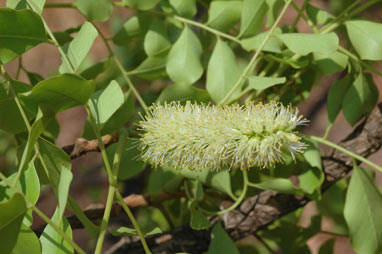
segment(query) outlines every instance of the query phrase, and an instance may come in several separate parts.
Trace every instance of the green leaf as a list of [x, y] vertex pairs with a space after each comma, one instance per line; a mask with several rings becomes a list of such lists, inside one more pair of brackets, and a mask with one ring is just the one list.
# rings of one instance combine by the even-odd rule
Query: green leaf
[[190, 227], [195, 230], [202, 230], [207, 229], [212, 226], [211, 225], [210, 221], [207, 218], [201, 211], [197, 210], [196, 211], [196, 206], [197, 202], [198, 201], [194, 200], [189, 203], [189, 207], [191, 214], [190, 223]]
[[326, 55], [314, 52], [313, 55], [315, 61], [317, 65], [321, 72], [326, 75], [331, 74], [337, 72], [343, 71], [346, 67], [348, 63], [348, 56], [336, 51], [337, 52], [331, 53], [333, 54]]
[[22, 225], [21, 228], [20, 232], [18, 236], [16, 244], [11, 253], [12, 254], [17, 254], [36, 253], [41, 253], [41, 245], [36, 235], [31, 229], [24, 225]]
[[[76, 72], [90, 50], [92, 46], [94, 41], [97, 37], [98, 33], [95, 27], [89, 22], [85, 22], [81, 27], [81, 28], [77, 35], [70, 43], [66, 53], [70, 63], [74, 70]], [[71, 72], [66, 63], [64, 59], [60, 67], [60, 72], [63, 73], [67, 72]]]
[[194, 190], [194, 197], [192, 197], [196, 200], [199, 200], [203, 195], [204, 193], [203, 186], [201, 182], [202, 181], [196, 180], [198, 181], [194, 181], [195, 185]]
[[108, 120], [102, 127], [101, 132], [102, 136], [103, 135], [109, 134], [123, 127], [131, 118], [134, 114], [134, 110], [135, 106], [134, 104], [134, 100], [131, 95], [127, 94], [126, 93], [127, 98], [125, 98], [123, 103]]
[[79, 11], [87, 17], [88, 19], [98, 21], [104, 21], [108, 20], [112, 12], [113, 8], [112, 2], [109, 0], [76, 0], [75, 3]]
[[157, 100], [159, 102], [165, 102], [178, 101], [182, 103], [187, 102], [185, 101], [209, 102], [210, 98], [208, 93], [206, 90], [193, 87], [186, 84], [174, 84], [163, 89], [160, 95]]
[[219, 254], [226, 253], [235, 254], [239, 254], [239, 252], [235, 244], [229, 236], [222, 227], [220, 223], [219, 222], [212, 228], [211, 237], [211, 241], [208, 250], [208, 254]]
[[[239, 78], [240, 72], [235, 56], [231, 48], [226, 43], [219, 39], [214, 49], [208, 64], [206, 83], [206, 87], [212, 99], [216, 102], [221, 101], [228, 93], [233, 87]], [[235, 97], [239, 94], [241, 90], [239, 86], [232, 94], [230, 98]]]
[[[241, 44], [244, 49], [248, 51], [257, 50], [258, 50], [268, 32], [266, 31], [249, 38], [243, 39], [241, 40]], [[271, 36], [265, 44], [262, 49], [262, 51], [265, 51], [275, 53], [281, 53], [282, 41], [276, 37], [272, 36]], [[277, 34], [281, 34], [281, 29], [277, 28], [273, 31], [273, 35]]]
[[361, 168], [355, 165], [346, 196], [344, 212], [344, 216], [349, 228], [351, 244], [355, 252], [360, 253], [380, 253], [382, 250], [382, 218], [380, 215], [382, 212], [382, 196], [372, 179], [370, 179], [366, 172]]
[[316, 25], [323, 25], [327, 23], [335, 18], [332, 14], [329, 13], [310, 4], [309, 3], [306, 7], [306, 12], [311, 21]]
[[[29, 8], [29, 4], [28, 3], [27, 5], [27, 0], [7, 0], [6, 3], [6, 7], [8, 7], [16, 10], [20, 10]], [[29, 0], [29, 3], [32, 4], [33, 4], [33, 8], [35, 9], [38, 14], [41, 14], [45, 4], [45, 0]]]
[[178, 15], [189, 19], [195, 16], [196, 12], [197, 14], [196, 0], [169, 0], [170, 5], [173, 7]]
[[315, 52], [327, 55], [334, 53], [337, 49], [339, 41], [338, 37], [335, 33], [321, 34], [313, 34], [291, 33], [281, 34], [276, 36], [292, 51], [297, 54], [304, 55]]
[[107, 87], [103, 90], [98, 91], [94, 93], [90, 100], [89, 104], [90, 110], [95, 119], [97, 124], [102, 124], [109, 120], [109, 119], [121, 106], [124, 102], [124, 97], [123, 92], [118, 83], [114, 80], [112, 80]]
[[356, 123], [364, 116], [369, 114], [372, 110], [376, 104], [378, 99], [378, 90], [374, 83], [371, 75], [367, 73], [364, 74], [360, 73], [359, 75], [347, 91], [343, 100], [342, 107], [344, 115], [347, 121], [352, 125]]
[[330, 238], [330, 239], [326, 241], [326, 242], [322, 244], [319, 250], [319, 254], [333, 254], [334, 252], [334, 244], [336, 239], [334, 238]]
[[172, 172], [183, 175], [184, 177], [195, 180], [199, 180], [200, 181], [204, 184], [231, 196], [233, 196], [232, 190], [231, 187], [231, 179], [230, 175], [229, 170], [223, 170], [216, 172], [212, 172], [207, 169], [201, 170], [199, 171], [195, 170], [191, 171], [191, 170], [185, 168], [181, 170], [182, 171], [166, 168], [168, 169]]
[[70, 43], [73, 39], [73, 38], [70, 33], [66, 32], [66, 31], [62, 32], [53, 32], [53, 34], [60, 46], [64, 46], [66, 43]]
[[229, 29], [239, 22], [240, 20], [242, 9], [242, 1], [213, 1], [210, 5], [208, 12], [208, 18], [207, 25], [208, 25], [219, 30], [225, 31]]
[[[121, 227], [116, 230], [112, 229], [110, 229], [111, 234], [115, 236], [138, 236], [136, 229], [125, 227]], [[160, 228], [156, 227], [155, 228], [148, 232], [143, 234], [145, 237], [157, 234], [161, 234], [162, 232]]]
[[272, 26], [275, 22], [279, 14], [279, 12], [281, 8], [284, 4], [285, 3], [284, 0], [266, 0], [267, 4], [269, 8], [266, 17], [266, 22], [265, 27], [267, 28]]
[[[23, 119], [18, 107], [15, 101], [15, 97], [11, 90], [11, 86], [16, 93], [20, 93], [30, 91], [32, 87], [24, 83], [17, 81], [12, 80], [9, 85], [6, 83], [0, 83], [0, 129], [10, 133], [16, 134], [26, 130], [26, 126]], [[32, 117], [32, 114], [28, 114], [28, 116]]]
[[123, 0], [124, 3], [131, 8], [142, 10], [147, 10], [152, 8], [161, 0]]
[[113, 36], [113, 42], [117, 45], [123, 46], [127, 46], [131, 40], [144, 35], [149, 28], [152, 18], [149, 14], [145, 13], [140, 13], [136, 16], [134, 16], [130, 18], [124, 23], [122, 28]]
[[144, 38], [144, 49], [147, 55], [150, 56], [157, 55], [169, 49], [171, 46], [170, 42], [168, 41], [166, 28], [162, 20], [158, 19], [153, 19], [152, 23]]
[[171, 49], [168, 56], [166, 66], [166, 70], [169, 76], [173, 81], [177, 83], [181, 83], [192, 84], [200, 78], [203, 73], [203, 68], [201, 62], [202, 47], [197, 36], [193, 33], [191, 29], [186, 26], [180, 36]]
[[101, 61], [89, 67], [82, 71], [80, 75], [87, 80], [94, 79], [99, 75], [107, 70], [107, 69], [110, 65], [110, 61], [109, 59], [107, 60]]
[[299, 188], [294, 185], [293, 184], [290, 179], [282, 178], [278, 178], [266, 177], [262, 176], [261, 182], [256, 183], [252, 183], [252, 186], [261, 189], [266, 190], [270, 190], [275, 191], [280, 193], [293, 194], [301, 194], [303, 193]]
[[259, 0], [255, 1], [251, 0], [244, 0], [243, 3], [241, 18], [240, 32], [239, 37], [255, 35], [259, 32], [262, 26], [263, 20], [266, 13], [268, 9], [268, 7], [265, 0]]
[[327, 107], [329, 124], [333, 124], [336, 118], [342, 107], [343, 102], [343, 98], [344, 98], [346, 93], [351, 85], [351, 77], [352, 76], [348, 75], [342, 79], [338, 80], [331, 86], [327, 99]]
[[30, 160], [31, 155], [33, 151], [33, 149], [38, 139], [48, 124], [49, 120], [43, 117], [43, 116], [40, 110], [39, 111], [35, 120], [31, 127], [31, 131], [29, 133], [27, 142], [25, 147], [20, 161], [19, 170], [24, 171], [27, 167], [28, 164]]
[[27, 206], [23, 196], [19, 193], [15, 193], [8, 201], [0, 203], [0, 241], [1, 251], [4, 253], [10, 253], [14, 247], [16, 243], [20, 230], [22, 223], [23, 218], [27, 210]]
[[[141, 152], [137, 149], [137, 141], [128, 139], [122, 153], [120, 161], [120, 167], [118, 177], [119, 180], [126, 180], [131, 178], [135, 176], [144, 170], [145, 166], [144, 162], [139, 160], [138, 158]], [[117, 145], [118, 144], [112, 144], [106, 150], [109, 159], [112, 163]]]
[[71, 74], [61, 74], [63, 75], [54, 76], [38, 83], [29, 93], [25, 94], [25, 98], [33, 103], [37, 104], [46, 112], [52, 112], [56, 113], [70, 108], [76, 106], [86, 104], [88, 100], [93, 93], [94, 89], [94, 82], [86, 80], [77, 75]]
[[[45, 163], [48, 170], [49, 178], [55, 186], [58, 186], [59, 184], [62, 172], [60, 171], [66, 170], [70, 171], [71, 167], [71, 161], [69, 155], [67, 154], [60, 148], [48, 141], [44, 139], [40, 138], [38, 142], [40, 153]], [[63, 177], [67, 178], [67, 171]]]
[[370, 60], [377, 61], [382, 60], [382, 33], [380, 32], [382, 29], [382, 24], [374, 22], [368, 21], [358, 20], [353, 21], [348, 21], [345, 23], [350, 40], [357, 52], [363, 60]]
[[282, 84], [286, 82], [286, 78], [284, 77], [279, 78], [265, 77], [254, 76], [250, 76], [249, 78], [248, 76], [248, 82], [249, 80], [248, 86], [245, 90], [249, 91], [249, 90], [253, 89], [258, 90], [262, 90], [266, 89], [275, 85]]
[[320, 189], [321, 185], [323, 182], [325, 177], [322, 168], [322, 164], [319, 146], [317, 143], [307, 139], [304, 139], [304, 142], [309, 145], [303, 154], [304, 158], [308, 164], [305, 169], [298, 177], [300, 188], [302, 190], [309, 195], [310, 198], [317, 200], [321, 198]]
[[7, 8], [0, 8], [0, 63], [5, 64], [18, 57], [27, 51], [41, 43], [47, 41], [44, 26], [40, 16], [36, 13], [28, 9], [17, 11]]
[[[69, 192], [70, 184], [73, 178], [73, 175], [71, 171], [71, 168], [61, 167], [61, 169], [59, 181], [57, 188], [58, 202], [58, 211], [59, 221], [61, 221], [61, 219], [65, 211]], [[57, 158], [57, 163], [61, 163], [58, 160]], [[64, 162], [67, 163], [67, 162], [68, 161]]]
[[[18, 183], [17, 181], [15, 187], [26, 196], [26, 197], [31, 203], [36, 204], [40, 194], [40, 184], [36, 170], [34, 166], [33, 162], [29, 163], [28, 169], [23, 172], [20, 176]], [[8, 200], [16, 192], [12, 189], [4, 182], [0, 182], [0, 202]], [[30, 209], [24, 219], [23, 223], [28, 226], [31, 226], [33, 222], [32, 211]], [[7, 178], [8, 183], [13, 183], [16, 177], [17, 173], [16, 172]]]
[[309, 139], [309, 140], [305, 138], [303, 142], [307, 144], [308, 146], [306, 149], [303, 154], [304, 159], [308, 162], [310, 166], [317, 168], [321, 170], [323, 169], [322, 166], [322, 161], [319, 147], [317, 143]]
[[147, 58], [137, 67], [137, 68], [130, 72], [144, 79], [153, 80], [160, 79], [167, 76], [166, 69], [165, 70], [166, 64], [166, 56], [151, 56]]
[[[47, 225], [44, 230], [41, 236], [40, 235], [40, 240], [42, 248], [42, 254], [49, 254], [53, 253], [58, 254], [65, 254], [74, 253], [73, 247], [65, 240], [62, 237], [58, 232], [49, 225]], [[59, 223], [60, 219], [58, 210], [57, 208], [54, 214], [51, 219], [53, 223], [55, 223], [72, 239], [72, 230], [70, 225], [66, 218], [62, 217], [61, 223]]]

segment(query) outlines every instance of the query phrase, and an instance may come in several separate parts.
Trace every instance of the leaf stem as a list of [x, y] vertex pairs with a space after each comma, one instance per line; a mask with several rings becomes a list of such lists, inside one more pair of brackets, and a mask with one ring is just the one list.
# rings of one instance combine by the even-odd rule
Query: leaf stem
[[242, 192], [238, 199], [229, 207], [223, 210], [219, 211], [214, 211], [214, 212], [206, 210], [200, 207], [197, 208], [201, 210], [201, 211], [209, 215], [222, 215], [233, 210], [241, 204], [241, 203], [244, 199], [247, 193], [248, 187], [248, 174], [246, 170], [242, 170], [243, 176], [243, 187]]
[[[73, 66], [70, 62], [67, 56], [59, 44], [57, 40], [47, 24], [42, 16], [40, 14], [41, 19], [43, 22], [45, 29], [47, 32], [50, 38], [51, 38], [62, 57], [63, 60], [67, 66], [70, 71], [74, 73], [75, 71], [74, 67]], [[37, 13], [38, 13], [37, 8], [34, 3], [34, 2], [30, 0], [26, 0], [31, 9]]]
[[116, 184], [117, 182], [113, 174], [103, 141], [102, 142], [102, 137], [97, 125], [96, 121], [90, 110], [89, 104], [85, 106], [89, 117], [91, 126], [97, 138], [101, 153], [108, 177], [109, 183], [108, 193], [102, 221], [101, 222], [100, 229], [97, 240], [95, 251], [96, 254], [102, 254], [102, 248], [109, 220], [115, 193], [116, 189]]
[[232, 100], [230, 102], [229, 99], [235, 90], [239, 87], [242, 82], [246, 77], [248, 73], [251, 69], [253, 64], [256, 60], [260, 53], [263, 48], [273, 32], [281, 20], [281, 19], [285, 13], [290, 4], [291, 4], [292, 0], [288, 0], [285, 4], [283, 8], [275, 22], [263, 40], [258, 49], [243, 72], [237, 81], [232, 88], [226, 95], [218, 104], [219, 105], [229, 104]]
[[338, 47], [338, 51], [346, 55], [350, 58], [354, 60], [365, 67], [366, 68], [378, 75], [382, 75], [382, 72], [377, 70], [375, 67], [367, 64], [363, 61], [358, 58], [357, 56], [346, 49], [339, 45]]
[[175, 15], [174, 14], [173, 18], [182, 22], [188, 24], [199, 27], [203, 29], [219, 36], [230, 40], [235, 42], [239, 44], [241, 44], [241, 41], [233, 36], [230, 35], [219, 31], [215, 29], [201, 23], [188, 19]]
[[109, 56], [113, 59], [121, 73], [123, 77], [132, 91], [142, 107], [147, 114], [148, 111], [148, 107], [141, 96], [128, 76], [128, 74], [119, 60], [115, 55], [108, 41], [108, 40], [100, 30], [93, 22], [89, 20], [90, 23], [97, 29], [98, 33], [103, 41], [109, 53]]
[[[351, 17], [348, 12], [362, 1], [360, 0], [356, 0], [350, 5], [341, 13], [333, 20], [329, 23], [320, 29], [320, 33], [323, 34], [332, 31], [342, 24], [343, 21], [345, 17], [346, 17], [350, 18]], [[354, 12], [353, 10], [354, 15], [365, 9], [364, 4], [363, 6], [356, 8], [357, 12]], [[378, 0], [375, 2], [380, 1]], [[359, 11], [357, 10], [362, 9]], [[366, 9], [368, 7], [367, 5]]]
[[50, 218], [48, 217], [40, 210], [28, 199], [27, 198], [24, 193], [20, 192], [15, 186], [13, 186], [9, 183], [7, 178], [0, 172], [0, 177], [2, 181], [10, 187], [13, 191], [21, 194], [26, 202], [28, 207], [31, 207], [34, 212], [45, 222], [52, 227], [55, 231], [59, 233], [61, 237], [69, 243], [77, 252], [82, 254], [86, 254], [86, 252], [73, 241], [60, 227], [50, 220]]
[[309, 137], [313, 140], [328, 146], [333, 148], [344, 153], [353, 158], [360, 161], [365, 163], [374, 168], [382, 172], [382, 167], [361, 156], [350, 151], [332, 142], [320, 137], [316, 136], [307, 136]]
[[134, 216], [129, 208], [126, 204], [123, 198], [119, 192], [117, 190], [116, 194], [116, 198], [122, 206], [132, 223], [137, 232], [144, 249], [146, 254], [151, 254], [151, 252], [149, 248], [142, 232], [137, 222], [134, 217]]

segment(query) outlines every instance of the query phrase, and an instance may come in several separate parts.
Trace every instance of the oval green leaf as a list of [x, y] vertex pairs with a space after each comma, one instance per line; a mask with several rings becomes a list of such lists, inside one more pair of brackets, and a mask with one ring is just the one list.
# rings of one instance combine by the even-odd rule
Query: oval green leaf
[[347, 121], [352, 125], [356, 124], [362, 117], [370, 113], [376, 104], [378, 100], [378, 90], [374, 83], [371, 75], [367, 73], [363, 74], [361, 72], [356, 79], [351, 85], [347, 91], [343, 100], [342, 107], [344, 115]]
[[118, 109], [124, 102], [124, 97], [123, 92], [118, 83], [113, 79], [106, 88], [102, 90], [96, 92], [90, 99], [89, 106], [91, 112], [95, 119], [97, 124], [102, 124], [109, 120], [109, 119]]
[[219, 254], [226, 253], [235, 254], [239, 254], [239, 252], [235, 244], [226, 232], [222, 227], [219, 221], [212, 229], [211, 236], [211, 241], [208, 250], [208, 254]]
[[251, 0], [244, 0], [243, 3], [241, 19], [240, 32], [239, 37], [255, 35], [259, 32], [262, 26], [263, 20], [266, 13], [268, 9], [268, 5], [267, 5], [265, 0], [259, 0], [255, 1]]
[[7, 63], [21, 55], [32, 48], [43, 42], [47, 41], [44, 25], [40, 16], [32, 10], [26, 9], [18, 11], [8, 8], [0, 8], [0, 63], [3, 64]]
[[169, 0], [170, 5], [174, 8], [177, 14], [181, 16], [186, 18], [190, 18], [194, 17], [197, 12], [196, 0]]
[[113, 8], [112, 2], [109, 0], [76, 0], [75, 2], [78, 9], [81, 13], [85, 15], [88, 19], [98, 21], [106, 21], [110, 16], [112, 12]]
[[146, 53], [149, 56], [157, 55], [169, 49], [171, 45], [169, 41], [168, 41], [166, 28], [162, 20], [157, 19], [153, 19], [152, 23], [150, 27], [145, 36], [143, 45]]
[[352, 44], [361, 58], [360, 59], [377, 61], [382, 60], [382, 34], [381, 32], [382, 28], [382, 24], [374, 22], [362, 20], [355, 21], [347, 21], [345, 24], [347, 29], [348, 35]]
[[350, 75], [348, 75], [342, 79], [338, 80], [331, 86], [327, 99], [327, 103], [328, 119], [330, 124], [333, 124], [336, 118], [342, 107], [343, 101], [343, 99], [350, 86], [352, 81]]
[[351, 244], [354, 250], [358, 253], [381, 253], [382, 249], [382, 217], [380, 216], [382, 213], [382, 196], [380, 192], [373, 181], [362, 168], [355, 165], [346, 196], [344, 211], [344, 216], [349, 228], [350, 234]]
[[11, 253], [12, 254], [16, 254], [37, 253], [35, 254], [41, 253], [41, 245], [39, 240], [36, 235], [31, 229], [24, 225], [22, 225], [21, 228], [16, 244]]
[[191, 29], [186, 26], [180, 36], [171, 49], [168, 56], [166, 66], [166, 70], [169, 76], [173, 81], [177, 83], [181, 83], [192, 84], [200, 78], [203, 73], [203, 68], [201, 62], [202, 47], [197, 36], [193, 33]]
[[[69, 61], [75, 73], [81, 64], [84, 60], [91, 48], [95, 39], [97, 38], [98, 32], [94, 26], [89, 22], [85, 22], [82, 26], [76, 37], [71, 41], [67, 49], [66, 53]], [[60, 72], [63, 73], [68, 72], [72, 72], [67, 65], [67, 61], [66, 63], [63, 59], [63, 62], [60, 67]]]
[[239, 22], [240, 20], [242, 8], [242, 1], [212, 1], [209, 8], [208, 13], [208, 20], [207, 25], [220, 30], [225, 31], [229, 29]]
[[[56, 230], [49, 225], [47, 225], [44, 230], [41, 236], [40, 235], [40, 240], [42, 248], [42, 254], [48, 254], [52, 253], [61, 254], [65, 254], [74, 253], [73, 247], [65, 240], [62, 237]], [[65, 217], [62, 218], [61, 223], [59, 223], [60, 219], [58, 210], [57, 208], [54, 214], [50, 220], [55, 223], [72, 239], [72, 231], [71, 227], [69, 223]]]
[[[254, 50], [258, 50], [263, 41], [267, 35], [268, 32], [264, 32], [249, 38], [241, 40], [241, 44], [244, 49], [248, 51]], [[276, 53], [281, 53], [282, 41], [276, 37], [272, 36], [271, 36], [265, 44], [262, 49], [262, 51], [264, 51]], [[281, 33], [281, 29], [277, 28], [276, 28], [273, 33], [274, 34], [279, 34]]]
[[[206, 84], [207, 91], [208, 91], [212, 99], [216, 102], [221, 101], [230, 91], [238, 80], [240, 75], [240, 73], [236, 59], [234, 54], [231, 48], [227, 44], [221, 40], [218, 40], [214, 50], [208, 64]], [[232, 94], [230, 98], [235, 97], [239, 94], [241, 90], [239, 86]]]
[[337, 49], [339, 41], [338, 37], [335, 33], [321, 34], [313, 34], [291, 33], [281, 34], [277, 36], [290, 50], [297, 54], [304, 55], [315, 52], [327, 55], [334, 53]]
[[247, 87], [246, 90], [252, 90], [250, 89], [261, 90], [266, 89], [275, 85], [282, 84], [286, 82], [286, 78], [284, 77], [276, 78], [268, 77], [250, 76], [248, 79], [249, 82]]
[[86, 80], [77, 75], [71, 74], [61, 74], [63, 75], [54, 76], [40, 82], [28, 93], [24, 94], [25, 98], [35, 104], [39, 105], [44, 111], [56, 113], [76, 106], [86, 104], [88, 100], [93, 93], [94, 89], [94, 82]]
[[16, 243], [20, 230], [22, 224], [23, 218], [27, 210], [26, 203], [23, 196], [19, 193], [15, 193], [8, 201], [0, 203], [0, 241], [1, 251], [4, 253], [10, 253], [14, 247]]

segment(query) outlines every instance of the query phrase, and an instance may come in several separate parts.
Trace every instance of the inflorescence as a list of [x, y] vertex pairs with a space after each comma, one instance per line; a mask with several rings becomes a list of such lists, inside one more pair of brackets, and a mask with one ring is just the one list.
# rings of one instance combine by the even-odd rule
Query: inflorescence
[[188, 101], [185, 106], [173, 101], [164, 105], [156, 104], [150, 107], [148, 115], [139, 124], [139, 129], [142, 133], [140, 140], [141, 159], [155, 166], [168, 166], [179, 169], [186, 168], [193, 170], [207, 169], [214, 170], [237, 168], [244, 170], [256, 166], [265, 168], [284, 161], [283, 152], [289, 152], [294, 159], [296, 153], [301, 153], [306, 146], [294, 130], [297, 126], [307, 124], [307, 120], [298, 115], [297, 109], [274, 102], [267, 104], [250, 104], [246, 106], [237, 105], [221, 106], [216, 106], [209, 104], [194, 104]]

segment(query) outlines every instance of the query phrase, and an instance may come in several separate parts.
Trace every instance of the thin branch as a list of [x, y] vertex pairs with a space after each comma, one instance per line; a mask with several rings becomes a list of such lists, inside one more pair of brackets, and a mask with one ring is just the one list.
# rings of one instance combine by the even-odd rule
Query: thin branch
[[[97, 139], [92, 140], [88, 140], [83, 138], [77, 138], [74, 144], [62, 147], [63, 150], [69, 155], [72, 160], [89, 152], [100, 152], [100, 149], [99, 144]], [[104, 145], [106, 147], [118, 141], [118, 137], [115, 132], [114, 134], [109, 134], [102, 136], [102, 140]]]
[[[233, 240], [239, 240], [260, 230], [265, 228], [283, 216], [297, 209], [306, 205], [310, 200], [306, 197], [295, 195], [291, 195], [281, 194], [270, 191], [264, 191], [256, 195], [246, 199], [238, 208], [224, 215], [223, 220], [225, 225], [225, 229]], [[146, 239], [153, 252], [162, 253], [174, 253], [178, 252], [195, 253], [202, 253], [208, 249], [210, 238], [210, 230], [193, 231], [189, 226], [184, 226], [161, 234], [149, 237]], [[349, 136], [339, 143], [339, 145], [364, 157], [367, 157], [381, 149], [382, 145], [382, 104], [379, 104], [374, 110]], [[338, 150], [331, 150], [328, 156], [323, 157], [323, 165], [325, 176], [325, 180], [320, 191], [324, 192], [337, 181], [345, 177], [352, 169], [352, 159]], [[126, 244], [114, 253], [144, 253], [139, 243], [134, 242]]]

